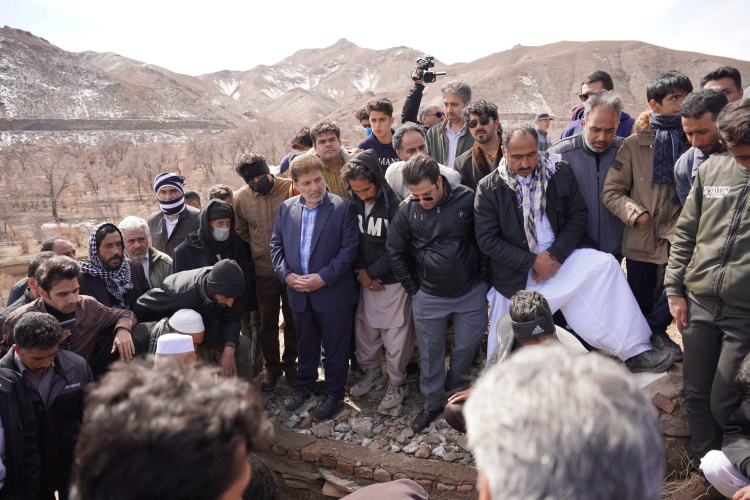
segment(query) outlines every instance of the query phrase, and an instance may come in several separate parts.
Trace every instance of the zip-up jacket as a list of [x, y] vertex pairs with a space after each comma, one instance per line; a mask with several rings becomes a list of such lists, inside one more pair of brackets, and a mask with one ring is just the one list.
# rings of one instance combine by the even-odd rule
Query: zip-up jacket
[[[538, 255], [530, 251], [524, 225], [523, 212], [515, 192], [500, 177], [500, 171], [496, 170], [479, 182], [474, 206], [475, 214], [476, 236], [479, 247], [490, 259], [492, 271], [492, 286], [506, 298], [511, 298], [517, 291], [525, 289], [529, 273]], [[588, 209], [580, 193], [574, 176], [567, 162], [558, 161], [556, 171], [549, 180], [546, 192], [546, 214], [556, 238], [547, 251], [562, 264], [576, 248], [590, 248], [592, 242], [586, 235]]]
[[459, 297], [465, 295], [481, 281], [489, 282], [489, 262], [477, 248], [474, 230], [474, 191], [464, 186], [451, 186], [446, 178], [442, 177], [445, 195], [440, 204], [427, 211], [414, 201], [404, 200], [399, 206], [389, 231], [387, 241], [388, 258], [396, 278], [410, 295], [415, 295], [420, 288], [430, 295], [445, 297]]
[[[32, 404], [37, 424], [37, 445], [40, 453], [42, 472], [45, 476], [51, 493], [56, 490], [67, 491], [73, 459], [73, 454], [79, 428], [83, 415], [83, 402], [86, 384], [93, 382], [93, 377], [90, 368], [83, 358], [71, 352], [59, 349], [55, 356], [53, 367], [47, 368], [54, 370], [51, 388], [46, 406], [38, 393], [24, 377], [26, 393]], [[18, 372], [18, 368], [14, 360], [14, 350], [10, 350], [0, 361], [0, 368], [6, 368]]]
[[364, 269], [370, 279], [380, 278], [382, 284], [393, 284], [398, 283], [391, 269], [387, 254], [386, 244], [388, 229], [402, 199], [394, 192], [386, 181], [380, 169], [377, 154], [372, 150], [367, 150], [354, 156], [350, 161], [363, 166], [372, 172], [380, 185], [370, 213], [365, 216], [365, 202], [352, 192], [352, 198], [357, 215], [360, 235], [359, 242], [359, 253], [354, 265], [354, 269]]
[[[440, 125], [435, 125], [428, 130], [425, 138], [428, 152], [439, 164], [448, 165], [449, 143], [445, 130], [448, 125], [447, 117]], [[457, 158], [466, 151], [471, 150], [474, 142], [474, 139], [469, 130], [467, 124], [464, 134], [459, 137], [455, 154], [455, 158]]]
[[581, 132], [575, 136], [561, 140], [548, 149], [549, 153], [559, 154], [563, 160], [569, 163], [578, 184], [578, 188], [588, 208], [588, 217], [587, 234], [594, 240], [596, 249], [604, 252], [616, 254], [620, 252], [624, 227], [623, 223], [605, 207], [601, 199], [601, 195], [607, 175], [624, 140], [616, 136], [609, 148], [600, 153], [596, 153], [586, 146]]
[[748, 285], [750, 278], [750, 172], [742, 166], [728, 153], [712, 156], [700, 166], [693, 185], [675, 229], [675, 235], [665, 276], [667, 296], [688, 296], [714, 313], [732, 317], [750, 317], [750, 306], [747, 301]]

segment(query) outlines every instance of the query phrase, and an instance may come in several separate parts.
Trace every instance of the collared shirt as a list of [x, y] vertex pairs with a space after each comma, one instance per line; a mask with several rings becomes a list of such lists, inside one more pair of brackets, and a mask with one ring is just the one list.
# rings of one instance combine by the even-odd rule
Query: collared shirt
[[54, 361], [43, 374], [41, 378], [38, 378], [30, 372], [14, 351], [14, 359], [17, 368], [25, 380], [29, 381], [43, 401], [47, 408], [50, 393], [53, 381], [54, 369]]
[[144, 270], [145, 276], [149, 286], [153, 286], [152, 285], [149, 274], [150, 274], [150, 263], [148, 251], [147, 250], [145, 257], [139, 262], [141, 263]]
[[492, 156], [488, 156], [487, 154], [483, 152], [485, 158], [489, 165], [492, 165], [495, 160], [497, 159], [501, 144], [498, 141], [498, 146], [496, 151], [495, 152]]
[[464, 120], [462, 127], [458, 133], [454, 132], [452, 128], [450, 123], [447, 123], [445, 129], [445, 135], [449, 142], [449, 147], [447, 159], [446, 164], [447, 167], [453, 168], [456, 155], [456, 152], [459, 139], [461, 137], [466, 133], [466, 121]]
[[175, 217], [175, 219], [174, 220], [170, 220], [168, 216], [164, 215], [166, 226], [168, 238], [172, 236], [171, 235], [179, 220], [179, 215]]
[[351, 197], [348, 191], [348, 186], [341, 178], [340, 171], [344, 164], [343, 158], [340, 158], [340, 167], [338, 172], [331, 171], [326, 164], [324, 167], [324, 178], [330, 192], [331, 192], [343, 198], [351, 200]]
[[309, 270], [308, 266], [311, 249], [312, 239], [318, 208], [320, 204], [311, 209], [306, 206], [304, 199], [300, 195], [299, 202], [303, 208], [301, 230], [300, 253], [300, 262], [302, 271], [304, 275], [309, 274]]

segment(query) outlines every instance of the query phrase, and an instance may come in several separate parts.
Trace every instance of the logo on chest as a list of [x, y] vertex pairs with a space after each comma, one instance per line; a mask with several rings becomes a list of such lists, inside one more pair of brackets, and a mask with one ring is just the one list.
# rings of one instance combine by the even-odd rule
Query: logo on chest
[[[388, 230], [389, 220], [381, 218], [369, 218], [367, 221], [367, 229], [366, 233], [371, 236], [382, 237], [384, 232]], [[362, 215], [358, 215], [359, 223], [359, 228], [361, 233], [365, 233], [363, 217]]]
[[721, 199], [730, 192], [730, 186], [703, 186], [703, 194], [704, 198], [711, 199]]

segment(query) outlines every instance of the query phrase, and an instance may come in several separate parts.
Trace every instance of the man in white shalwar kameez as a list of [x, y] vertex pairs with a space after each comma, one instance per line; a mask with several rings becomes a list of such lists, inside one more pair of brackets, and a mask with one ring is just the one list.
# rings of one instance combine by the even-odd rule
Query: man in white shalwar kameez
[[[490, 332], [494, 332], [497, 321], [508, 312], [510, 298], [521, 289], [538, 291], [547, 299], [552, 311], [561, 310], [569, 324], [579, 336], [595, 348], [614, 351], [632, 372], [662, 372], [674, 362], [671, 354], [653, 349], [649, 342], [651, 331], [634, 298], [618, 262], [613, 256], [590, 248], [589, 239], [586, 234], [588, 211], [569, 164], [557, 156], [538, 152], [536, 131], [531, 126], [514, 126], [503, 133], [503, 159], [496, 170], [479, 182], [475, 203], [475, 223], [477, 240], [480, 248], [491, 260], [493, 286], [488, 293], [490, 308]], [[487, 354], [494, 352], [496, 337], [490, 334]]]

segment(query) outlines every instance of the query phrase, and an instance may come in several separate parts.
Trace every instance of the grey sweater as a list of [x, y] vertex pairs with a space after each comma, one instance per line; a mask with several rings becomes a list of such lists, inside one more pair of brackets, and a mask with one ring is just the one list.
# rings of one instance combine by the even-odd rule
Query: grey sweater
[[587, 230], [589, 236], [595, 241], [597, 250], [614, 254], [619, 253], [621, 249], [624, 226], [623, 222], [606, 209], [601, 199], [601, 194], [607, 174], [614, 161], [623, 142], [622, 138], [616, 136], [609, 149], [597, 155], [584, 144], [582, 132], [574, 136], [561, 140], [549, 148], [548, 152], [561, 155], [562, 160], [569, 162], [589, 211]]

